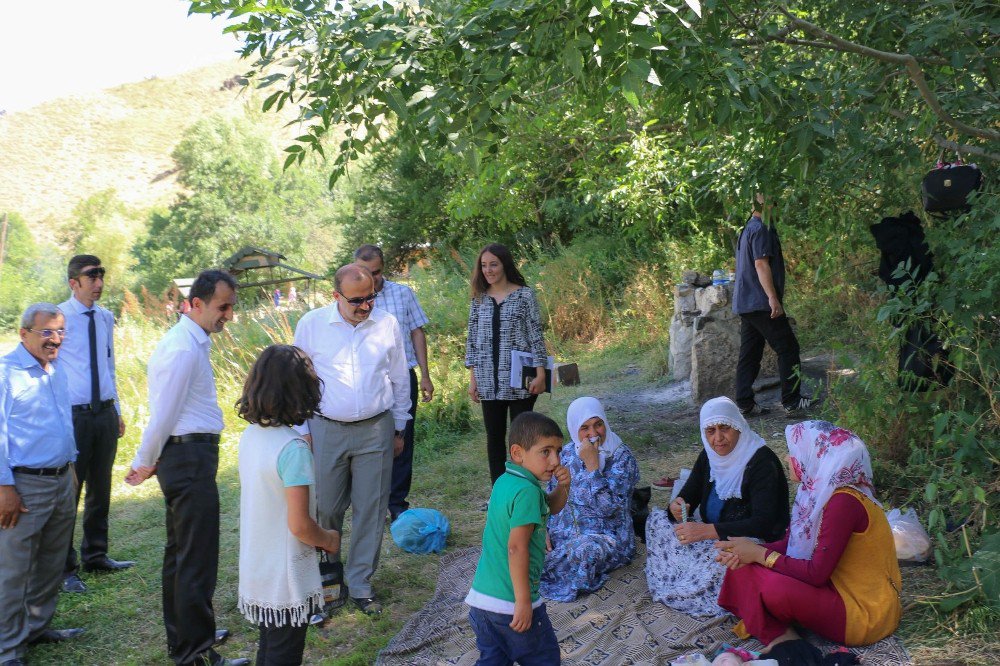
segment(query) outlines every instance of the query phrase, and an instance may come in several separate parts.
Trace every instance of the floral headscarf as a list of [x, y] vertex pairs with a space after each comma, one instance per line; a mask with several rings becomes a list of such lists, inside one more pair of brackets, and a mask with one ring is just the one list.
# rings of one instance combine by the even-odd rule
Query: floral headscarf
[[[718, 397], [707, 401], [702, 407], [700, 414], [700, 431], [703, 444], [708, 457], [710, 468], [710, 481], [714, 482], [717, 495], [723, 501], [733, 498], [741, 498], [741, 491], [744, 472], [749, 461], [758, 450], [765, 445], [763, 438], [751, 429], [735, 403], [727, 397]], [[710, 446], [704, 431], [710, 426], [721, 424], [728, 425], [740, 433], [736, 446], [728, 455], [721, 456]]]
[[852, 432], [824, 421], [806, 421], [786, 427], [785, 433], [792, 465], [802, 480], [793, 503], [787, 554], [798, 559], [811, 559], [817, 541], [823, 510], [837, 488], [851, 487], [869, 497], [872, 501], [881, 506], [875, 499], [870, 458], [865, 443]]
[[579, 437], [579, 429], [587, 421], [594, 417], [598, 417], [605, 423], [606, 429], [605, 441], [598, 447], [599, 463], [598, 469], [603, 470], [606, 460], [613, 455], [622, 444], [620, 437], [612, 431], [607, 419], [604, 408], [598, 399], [591, 397], [582, 397], [573, 401], [570, 405], [567, 412], [567, 426], [571, 439], [574, 443], [578, 455], [581, 444]]

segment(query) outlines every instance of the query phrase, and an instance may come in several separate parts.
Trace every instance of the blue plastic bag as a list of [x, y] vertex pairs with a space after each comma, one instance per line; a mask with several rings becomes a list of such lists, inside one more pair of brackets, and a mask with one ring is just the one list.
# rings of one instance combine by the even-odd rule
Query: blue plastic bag
[[396, 544], [404, 551], [417, 554], [438, 553], [445, 548], [447, 536], [450, 532], [450, 525], [448, 520], [441, 512], [432, 509], [418, 508], [411, 508], [401, 513], [390, 527], [391, 534]]

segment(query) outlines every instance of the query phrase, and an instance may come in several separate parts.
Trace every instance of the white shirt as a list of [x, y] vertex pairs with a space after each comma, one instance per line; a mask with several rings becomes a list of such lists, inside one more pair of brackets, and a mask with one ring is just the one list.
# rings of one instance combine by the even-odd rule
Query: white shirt
[[368, 318], [355, 327], [343, 320], [336, 303], [308, 312], [298, 321], [293, 342], [310, 357], [324, 388], [319, 412], [328, 419], [346, 422], [365, 420], [391, 409], [396, 429], [403, 430], [410, 417], [409, 374], [401, 330], [395, 318], [383, 310], [374, 307]]
[[114, 317], [111, 312], [95, 304], [90, 309], [74, 296], [58, 306], [64, 316], [67, 335], [63, 340], [59, 353], [60, 366], [67, 377], [72, 405], [90, 405], [91, 399], [90, 351], [88, 332], [90, 317], [84, 313], [94, 309], [98, 373], [101, 401], [113, 399], [118, 410], [113, 339]]
[[147, 368], [147, 381], [149, 389], [150, 417], [132, 465], [133, 468], [155, 465], [169, 436], [197, 433], [220, 433], [224, 427], [223, 416], [218, 404], [216, 388], [209, 353], [211, 343], [209, 335], [189, 317], [184, 314], [160, 341], [150, 358]]

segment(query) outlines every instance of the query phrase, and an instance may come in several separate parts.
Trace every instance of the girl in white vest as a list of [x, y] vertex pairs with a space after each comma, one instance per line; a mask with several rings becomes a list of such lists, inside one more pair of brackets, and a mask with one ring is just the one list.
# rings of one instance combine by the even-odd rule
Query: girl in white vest
[[320, 383], [309, 358], [298, 348], [288, 345], [273, 345], [265, 349], [251, 368], [236, 406], [240, 417], [252, 424], [243, 433], [239, 447], [239, 472], [241, 488], [239, 586], [238, 609], [252, 622], [259, 626], [260, 634], [256, 665], [302, 664], [308, 618], [324, 604], [316, 547], [335, 555], [340, 549], [340, 533], [322, 529], [316, 522], [313, 461], [309, 446], [292, 427], [313, 416], [320, 404]]

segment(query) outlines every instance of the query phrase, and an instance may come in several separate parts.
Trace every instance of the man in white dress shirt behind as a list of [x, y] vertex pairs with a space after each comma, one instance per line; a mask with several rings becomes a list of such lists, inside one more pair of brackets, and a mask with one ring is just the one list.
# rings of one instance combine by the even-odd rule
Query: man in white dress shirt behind
[[370, 582], [378, 563], [388, 503], [394, 457], [402, 451], [404, 431], [410, 416], [410, 380], [401, 328], [394, 317], [373, 305], [376, 297], [373, 277], [366, 268], [352, 264], [340, 268], [335, 275], [335, 303], [306, 313], [296, 326], [294, 344], [311, 357], [324, 389], [319, 414], [307, 423], [315, 458], [319, 520], [321, 527], [341, 531], [346, 508], [352, 507], [350, 549], [345, 571], [345, 581], [354, 605], [369, 615], [382, 612]]
[[211, 333], [219, 333], [233, 317], [237, 283], [230, 274], [215, 270], [201, 272], [191, 287], [189, 297], [191, 308], [163, 337], [149, 359], [147, 373], [151, 416], [125, 482], [135, 486], [156, 473], [165, 499], [167, 536], [162, 573], [163, 614], [169, 654], [176, 664], [221, 665], [248, 665], [249, 659], [225, 660], [212, 648], [229, 637], [226, 630], [216, 631], [212, 602], [217, 580], [220, 520], [217, 480], [219, 435], [224, 425], [209, 355]]
[[108, 556], [110, 499], [113, 467], [119, 437], [124, 434], [125, 424], [120, 414], [116, 385], [113, 331], [115, 323], [113, 313], [95, 303], [102, 297], [105, 271], [98, 256], [82, 254], [72, 257], [68, 264], [68, 281], [73, 296], [58, 306], [64, 315], [67, 336], [61, 345], [60, 362], [69, 384], [75, 440], [78, 452], [75, 468], [78, 480], [77, 505], [85, 485], [86, 489], [79, 560], [71, 538], [64, 573], [63, 591], [84, 592], [87, 588], [78, 575], [79, 564], [87, 572], [109, 572], [130, 568], [132, 561], [116, 561]]

